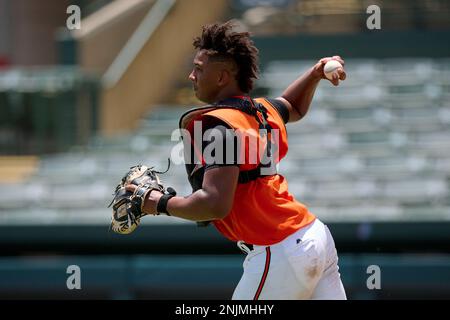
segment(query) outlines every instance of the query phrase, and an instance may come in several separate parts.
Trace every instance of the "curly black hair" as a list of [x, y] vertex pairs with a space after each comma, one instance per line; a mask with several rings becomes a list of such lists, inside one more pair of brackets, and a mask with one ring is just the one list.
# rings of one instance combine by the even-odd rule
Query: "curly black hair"
[[235, 23], [231, 20], [221, 24], [217, 23], [204, 26], [200, 37], [196, 37], [193, 42], [193, 46], [198, 50], [205, 50], [206, 54], [211, 58], [220, 60], [229, 59], [236, 63], [238, 70], [236, 77], [239, 87], [244, 93], [249, 93], [253, 88], [254, 79], [257, 79], [259, 70], [258, 65], [258, 50], [251, 39], [249, 32], [237, 32], [232, 30]]

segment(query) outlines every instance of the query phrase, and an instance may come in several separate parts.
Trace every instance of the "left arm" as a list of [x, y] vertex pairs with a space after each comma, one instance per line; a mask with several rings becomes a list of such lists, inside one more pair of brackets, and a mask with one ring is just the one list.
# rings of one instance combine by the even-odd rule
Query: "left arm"
[[[206, 221], [226, 218], [231, 209], [233, 204], [235, 191], [238, 183], [239, 171], [239, 166], [222, 166], [224, 167], [211, 168], [205, 172], [201, 189], [186, 197], [173, 197], [168, 201], [167, 210], [171, 216], [177, 217], [193, 221]], [[162, 195], [160, 191], [152, 190], [144, 200], [143, 213], [153, 215], [157, 213], [157, 205]], [[131, 192], [135, 192], [136, 186], [132, 184], [127, 184], [126, 189]]]

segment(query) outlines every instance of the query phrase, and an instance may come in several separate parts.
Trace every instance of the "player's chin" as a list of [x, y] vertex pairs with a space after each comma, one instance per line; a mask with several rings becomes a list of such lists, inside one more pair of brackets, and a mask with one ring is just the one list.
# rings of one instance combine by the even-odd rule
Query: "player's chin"
[[201, 101], [202, 101], [200, 92], [199, 92], [198, 88], [194, 87], [193, 89], [194, 91], [195, 97]]
[[203, 95], [197, 90], [196, 92], [195, 90], [195, 95], [198, 100], [205, 103], [210, 103], [209, 99], [204, 95]]

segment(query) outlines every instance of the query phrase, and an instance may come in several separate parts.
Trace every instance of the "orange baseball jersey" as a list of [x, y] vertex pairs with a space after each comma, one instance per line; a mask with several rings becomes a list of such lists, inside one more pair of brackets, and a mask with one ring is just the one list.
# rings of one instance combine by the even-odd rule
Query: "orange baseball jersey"
[[[241, 240], [256, 245], [270, 245], [281, 241], [296, 231], [314, 221], [315, 217], [303, 204], [295, 200], [288, 190], [288, 184], [285, 178], [279, 174], [264, 175], [245, 183], [239, 183], [235, 193], [233, 206], [229, 214], [224, 219], [212, 221], [214, 225], [224, 236], [233, 241]], [[286, 128], [283, 120], [278, 112], [270, 102], [263, 98], [253, 99], [253, 101], [262, 105], [266, 111], [265, 119], [271, 128], [270, 133], [265, 136], [260, 135], [261, 123], [256, 120], [254, 116], [237, 109], [223, 107], [217, 108], [203, 108], [204, 112], [198, 113], [188, 121], [184, 121], [184, 128], [192, 127], [194, 119], [198, 121], [209, 117], [213, 117], [225, 123], [236, 132], [242, 131], [256, 139], [258, 143], [254, 144], [241, 141], [239, 155], [244, 158], [239, 163], [240, 173], [259, 167], [260, 161], [255, 162], [255, 153], [260, 160], [268, 145], [267, 138], [271, 141], [272, 160], [277, 163], [285, 156], [288, 150], [288, 145]], [[238, 133], [238, 139], [243, 138]], [[261, 119], [262, 114], [257, 114]]]

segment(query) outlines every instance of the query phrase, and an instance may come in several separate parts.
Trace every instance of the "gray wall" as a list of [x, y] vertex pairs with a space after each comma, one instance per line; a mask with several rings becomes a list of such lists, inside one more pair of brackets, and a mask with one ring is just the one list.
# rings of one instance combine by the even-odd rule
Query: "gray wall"
[[66, 12], [69, 1], [63, 0], [47, 0], [43, 1], [25, 0], [0, 0], [0, 53], [6, 53], [13, 65], [47, 65], [57, 63], [55, 40], [55, 33], [58, 27], [64, 26], [68, 16]]
[[11, 0], [0, 0], [0, 56], [10, 57], [11, 53], [11, 38], [10, 34], [11, 30], [10, 25], [10, 14], [9, 16]]

